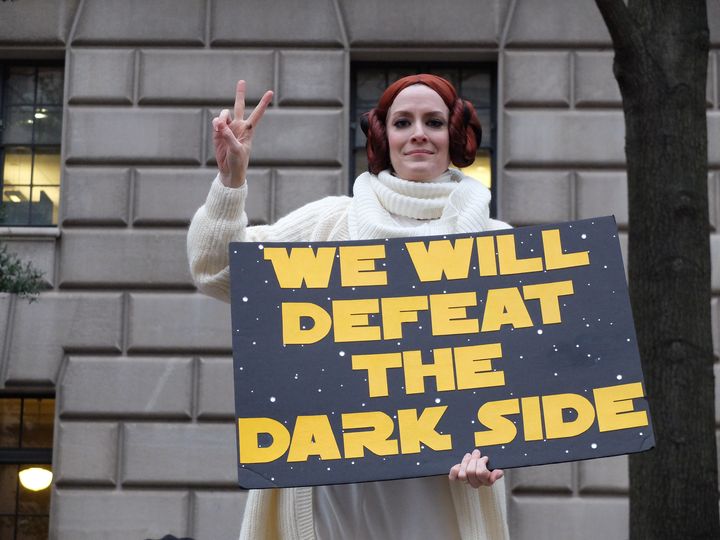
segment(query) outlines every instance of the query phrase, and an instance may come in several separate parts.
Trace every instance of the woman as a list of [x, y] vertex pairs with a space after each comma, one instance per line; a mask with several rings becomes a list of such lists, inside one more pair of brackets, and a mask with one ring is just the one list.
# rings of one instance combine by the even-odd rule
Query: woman
[[[451, 162], [460, 168], [473, 162], [482, 131], [472, 104], [459, 98], [451, 83], [439, 77], [425, 74], [406, 77], [387, 87], [378, 104], [363, 120], [370, 171], [357, 178], [353, 197], [328, 197], [301, 207], [272, 225], [248, 227], [244, 207], [248, 188], [245, 181], [253, 135], [273, 95], [269, 90], [246, 120], [244, 116], [245, 81], [238, 81], [233, 119], [227, 109], [213, 120], [214, 140], [219, 173], [211, 187], [207, 200], [194, 216], [188, 235], [188, 253], [193, 276], [200, 291], [228, 302], [229, 298], [228, 242], [235, 241], [333, 241], [473, 232], [506, 228], [506, 224], [489, 218], [490, 192], [478, 182], [449, 167]], [[241, 538], [315, 538], [323, 540], [339, 538], [382, 538], [507, 539], [503, 471], [487, 469], [487, 458], [476, 449], [450, 469], [449, 482], [441, 477], [291, 489], [251, 491], [246, 506]]]

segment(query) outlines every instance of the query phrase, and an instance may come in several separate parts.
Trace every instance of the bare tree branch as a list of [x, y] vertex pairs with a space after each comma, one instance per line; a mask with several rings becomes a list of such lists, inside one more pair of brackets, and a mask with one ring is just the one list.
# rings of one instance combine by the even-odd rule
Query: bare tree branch
[[638, 30], [631, 16], [628, 8], [623, 0], [595, 0], [601, 14], [610, 33], [614, 46], [615, 50], [632, 50], [632, 45], [635, 40], [639, 39]]

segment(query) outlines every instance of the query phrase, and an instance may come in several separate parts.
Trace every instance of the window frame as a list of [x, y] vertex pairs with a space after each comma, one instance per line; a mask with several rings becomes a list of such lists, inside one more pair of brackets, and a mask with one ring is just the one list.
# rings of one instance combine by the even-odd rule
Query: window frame
[[[59, 228], [60, 214], [60, 207], [62, 183], [62, 136], [65, 102], [65, 85], [66, 81], [65, 64], [64, 60], [40, 59], [35, 60], [29, 59], [8, 59], [0, 61], [0, 213], [5, 204], [3, 200], [4, 184], [4, 173], [6, 154], [6, 147], [25, 147], [30, 149], [30, 155], [34, 157], [37, 149], [55, 149], [60, 157], [58, 191], [58, 199], [54, 211], [58, 217], [49, 223], [32, 223], [32, 194], [29, 201], [27, 220], [13, 224], [0, 221], [0, 226], [14, 228]], [[51, 105], [61, 107], [61, 132], [60, 141], [52, 144], [35, 142], [35, 129], [33, 128], [32, 142], [28, 144], [3, 143], [3, 137], [5, 129], [5, 109], [6, 95], [5, 88], [9, 72], [12, 67], [31, 67], [36, 69], [34, 86], [35, 94], [32, 105], [33, 109], [38, 106], [37, 99], [38, 88], [37, 79], [38, 75], [37, 68], [60, 68], [63, 72], [63, 94], [60, 103]], [[34, 158], [31, 167], [30, 189], [35, 188], [34, 175]], [[37, 187], [47, 187], [44, 183]]]
[[[18, 473], [23, 465], [48, 465], [52, 471], [52, 464], [53, 448], [17, 448], [0, 446], [0, 465], [18, 465]], [[19, 399], [23, 400], [42, 399], [52, 399], [56, 401], [55, 393], [49, 389], [19, 388], [15, 389], [0, 389], [0, 400]], [[18, 520], [29, 515], [18, 512], [18, 507], [21, 487], [19, 477], [16, 478], [15, 509], [14, 514], [2, 514], [3, 517], [14, 517], [13, 538], [17, 538], [18, 530]], [[20, 438], [18, 445], [22, 443], [22, 433], [24, 402], [22, 402], [20, 417]], [[34, 517], [47, 517], [49, 527], [49, 506], [47, 514], [30, 515]], [[53, 446], [55, 435], [55, 413], [53, 419]], [[47, 496], [51, 499], [52, 493]], [[46, 488], [50, 490], [52, 486]]]

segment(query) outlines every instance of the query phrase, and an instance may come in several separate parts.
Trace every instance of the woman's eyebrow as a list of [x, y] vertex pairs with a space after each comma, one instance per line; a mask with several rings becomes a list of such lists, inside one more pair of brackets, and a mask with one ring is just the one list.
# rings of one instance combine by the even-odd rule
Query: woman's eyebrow
[[[397, 110], [392, 113], [391, 117], [395, 117], [397, 115], [410, 115], [415, 114], [411, 111], [401, 110]], [[445, 114], [445, 111], [439, 110], [430, 110], [432, 111], [428, 111], [421, 113], [424, 115], [439, 115], [441, 116]]]

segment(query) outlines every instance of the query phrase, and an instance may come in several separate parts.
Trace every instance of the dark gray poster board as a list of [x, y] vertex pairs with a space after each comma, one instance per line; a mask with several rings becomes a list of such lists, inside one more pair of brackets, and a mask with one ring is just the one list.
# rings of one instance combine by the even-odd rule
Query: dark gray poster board
[[231, 243], [230, 248], [233, 347], [240, 485], [247, 488], [289, 487], [405, 478], [444, 474], [475, 446], [490, 457], [489, 468], [508, 468], [586, 459], [644, 451], [654, 447], [654, 442], [615, 221], [611, 216], [587, 220], [474, 234], [345, 242], [297, 243]]

